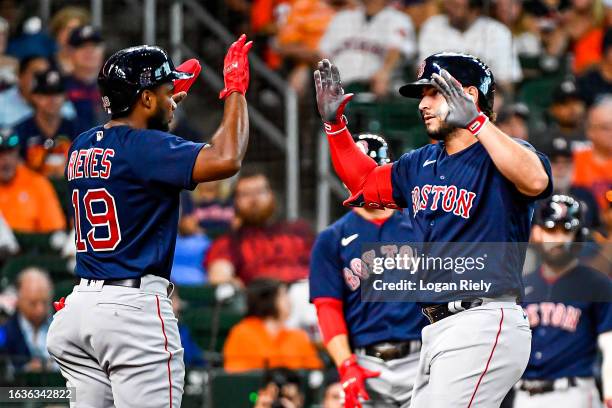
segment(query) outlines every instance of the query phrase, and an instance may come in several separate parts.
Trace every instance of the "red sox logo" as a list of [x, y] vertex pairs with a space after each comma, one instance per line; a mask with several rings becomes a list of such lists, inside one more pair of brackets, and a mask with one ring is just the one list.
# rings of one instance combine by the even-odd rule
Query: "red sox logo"
[[571, 332], [575, 332], [582, 313], [581, 309], [561, 303], [547, 302], [543, 302], [538, 304], [536, 303], [527, 305], [524, 309], [529, 319], [530, 327], [543, 326], [547, 326], [556, 327]]

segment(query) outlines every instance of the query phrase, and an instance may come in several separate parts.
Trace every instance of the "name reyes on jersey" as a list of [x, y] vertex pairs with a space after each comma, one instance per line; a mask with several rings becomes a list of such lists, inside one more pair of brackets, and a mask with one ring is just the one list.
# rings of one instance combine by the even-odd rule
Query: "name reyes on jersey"
[[91, 148], [76, 150], [71, 153], [67, 168], [67, 177], [68, 181], [81, 178], [99, 178], [108, 179], [111, 172], [112, 163], [110, 159], [116, 155], [114, 149]]
[[428, 208], [435, 212], [439, 208], [446, 212], [451, 213], [466, 219], [470, 217], [470, 212], [473, 206], [476, 197], [476, 193], [463, 189], [459, 189], [453, 185], [437, 185], [425, 184], [423, 187], [415, 186], [412, 191], [412, 202], [414, 217], [416, 217], [417, 213]]

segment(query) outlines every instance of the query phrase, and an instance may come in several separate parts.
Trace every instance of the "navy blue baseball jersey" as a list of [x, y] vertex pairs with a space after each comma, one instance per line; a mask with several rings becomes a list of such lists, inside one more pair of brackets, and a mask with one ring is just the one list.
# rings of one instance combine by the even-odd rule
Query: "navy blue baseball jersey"
[[575, 292], [581, 288], [592, 292], [592, 299], [612, 299], [612, 285], [609, 278], [589, 267], [579, 265], [555, 281], [548, 280], [538, 271], [525, 276], [526, 299], [523, 308], [529, 320], [532, 331], [532, 344], [530, 360], [523, 377], [529, 379], [543, 379], [550, 380], [569, 376], [584, 377], [593, 376], [593, 368], [597, 352], [597, 338], [599, 334], [612, 330], [612, 304], [608, 302], [574, 301], [580, 295]]
[[[545, 191], [535, 197], [526, 196], [519, 191], [516, 186], [502, 175], [481, 143], [476, 143], [457, 153], [448, 155], [442, 142], [425, 146], [405, 154], [393, 164], [391, 180], [394, 201], [400, 206], [408, 209], [414, 228], [414, 242], [528, 243], [535, 201], [549, 195], [552, 191], [552, 179], [549, 159], [526, 142], [514, 139], [520, 143], [535, 151], [542, 163], [549, 178], [549, 183]], [[487, 268], [487, 280], [494, 283], [492, 291], [472, 294], [487, 296], [514, 293], [520, 294], [522, 286], [521, 273], [525, 255], [524, 248], [518, 251], [505, 252], [503, 257], [489, 257]]]
[[311, 301], [317, 298], [334, 298], [342, 301], [345, 319], [351, 342], [354, 347], [362, 347], [384, 341], [399, 341], [420, 339], [422, 328], [428, 323], [416, 303], [400, 302], [362, 302], [359, 288], [363, 277], [361, 255], [363, 243], [389, 243], [396, 242], [400, 236], [409, 240], [412, 235], [412, 226], [408, 217], [397, 211], [380, 226], [363, 218], [352, 210], [319, 234], [313, 248], [311, 259], [309, 284]]
[[76, 138], [71, 147], [65, 174], [68, 181], [74, 215], [77, 253], [76, 275], [84, 278], [99, 279], [134, 278], [148, 273], [169, 279], [176, 239], [179, 210], [179, 198], [181, 189], [193, 189], [192, 171], [197, 155], [204, 144], [189, 142], [165, 132], [120, 126], [105, 129], [100, 125], [83, 133]]

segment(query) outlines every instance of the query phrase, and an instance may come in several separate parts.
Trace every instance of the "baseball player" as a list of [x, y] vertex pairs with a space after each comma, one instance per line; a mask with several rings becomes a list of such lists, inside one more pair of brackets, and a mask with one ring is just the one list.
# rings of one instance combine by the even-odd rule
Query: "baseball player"
[[[322, 60], [314, 74], [318, 107], [328, 138], [334, 169], [352, 194], [344, 204], [374, 208], [407, 208], [414, 230], [411, 238], [416, 242], [528, 242], [534, 201], [549, 195], [552, 188], [549, 160], [525, 142], [513, 139], [499, 130], [491, 121], [495, 82], [490, 69], [476, 57], [451, 52], [431, 55], [421, 64], [416, 81], [399, 88], [403, 96], [420, 99], [419, 108], [427, 133], [439, 142], [406, 153], [395, 163], [379, 166], [356, 146], [346, 126], [343, 112], [353, 94], [344, 94], [338, 70], [327, 60]], [[517, 299], [522, 293], [521, 270], [525, 255], [523, 250], [520, 255], [503, 261], [490, 259], [499, 268], [487, 268], [487, 279], [497, 283], [491, 291], [473, 290], [470, 295], [447, 303], [421, 304], [431, 323], [422, 330], [422, 349], [411, 405], [418, 408], [435, 407], [498, 407], [506, 394], [521, 376], [529, 358], [531, 333]], [[452, 299], [453, 291], [449, 290], [445, 296]]]
[[224, 115], [220, 126], [208, 144], [188, 142], [166, 132], [178, 102], [184, 98], [199, 69], [197, 60], [182, 65], [188, 72], [177, 70], [165, 51], [157, 47], [145, 45], [121, 50], [111, 56], [102, 67], [98, 80], [104, 106], [111, 115], [111, 121], [80, 134], [72, 144], [65, 173], [68, 180], [73, 208], [77, 256], [75, 273], [82, 279], [66, 300], [60, 300], [48, 337], [48, 350], [59, 365], [68, 385], [76, 388], [76, 407], [180, 407], [184, 381], [183, 353], [177, 323], [168, 294], [170, 273], [177, 231], [180, 193], [182, 189], [193, 189], [197, 183], [229, 177], [238, 171], [248, 142], [248, 120], [245, 96], [249, 79], [248, 52], [252, 45], [243, 34], [229, 49], [224, 62], [225, 88], [219, 93], [225, 104]]
[[[359, 396], [370, 401], [364, 406], [379, 407], [409, 407], [421, 346], [421, 331], [427, 322], [416, 303], [382, 302], [362, 302], [359, 288], [364, 272], [362, 265], [362, 244], [376, 242], [394, 242], [398, 236], [409, 237], [413, 234], [410, 219], [399, 211], [384, 209], [355, 208], [319, 234], [313, 248], [309, 280], [311, 301], [316, 305], [322, 335], [328, 351], [338, 368], [345, 395], [345, 408], [361, 407]], [[389, 163], [387, 144], [383, 138], [377, 135], [364, 134], [357, 137], [357, 143], [379, 166]]]
[[516, 408], [546, 407], [565, 408], [594, 408], [602, 406], [593, 375], [598, 343], [604, 355], [602, 373], [604, 388], [608, 396], [612, 398], [612, 361], [612, 306], [609, 302], [612, 298], [612, 285], [608, 277], [600, 272], [580, 263], [577, 256], [585, 235], [583, 228], [584, 217], [582, 203], [573, 197], [565, 195], [554, 195], [540, 206], [535, 214], [532, 240], [537, 246], [544, 263], [534, 272], [525, 277], [525, 302], [523, 306], [533, 332], [531, 355], [522, 380], [517, 383], [514, 404]]

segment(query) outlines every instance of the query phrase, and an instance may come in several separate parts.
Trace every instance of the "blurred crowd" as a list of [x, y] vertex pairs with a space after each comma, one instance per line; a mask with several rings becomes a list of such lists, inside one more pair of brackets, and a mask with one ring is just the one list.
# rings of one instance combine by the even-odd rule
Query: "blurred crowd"
[[[585, 224], [591, 231], [591, 239], [602, 244], [612, 241], [612, 1], [606, 0], [227, 0], [215, 10], [219, 19], [237, 32], [246, 32], [256, 39], [256, 50], [270, 68], [281, 73], [307, 106], [312, 106], [312, 70], [321, 58], [330, 58], [339, 68], [345, 85], [382, 103], [394, 98], [399, 84], [414, 77], [421, 60], [431, 53], [446, 51], [469, 52], [489, 63], [498, 84], [495, 108], [497, 125], [508, 134], [531, 142], [551, 158], [555, 192], [573, 195], [586, 205]], [[188, 323], [180, 327], [188, 367], [223, 366], [228, 373], [279, 367], [314, 370], [329, 366], [329, 360], [321, 351], [314, 307], [309, 304], [307, 283], [311, 249], [315, 236], [309, 220], [285, 221], [273, 186], [280, 177], [255, 166], [247, 166], [235, 180], [200, 184], [193, 192], [184, 192], [172, 277], [179, 289], [173, 294], [176, 315], [187, 315], [190, 301], [181, 301], [182, 288], [212, 285], [235, 288], [227, 297], [241, 296], [244, 300], [239, 322], [228, 328], [221, 358], [208, 355]], [[0, 18], [0, 259], [5, 271], [13, 259], [30, 257], [27, 236], [44, 236], [69, 267], [75, 252], [71, 235], [72, 206], [63, 177], [69, 143], [82, 131], [106, 121], [95, 79], [108, 51], [102, 31], [91, 25], [88, 10], [69, 6], [56, 12], [46, 28], [36, 16], [19, 23]], [[11, 357], [12, 371], [57, 370], [46, 351], [45, 339], [52, 313], [55, 280], [52, 271], [23, 262], [7, 282], [3, 276], [0, 306], [6, 318], [0, 329], [0, 352]], [[289, 371], [271, 371], [256, 403], [261, 407], [281, 396], [299, 408], [305, 398], [291, 386], [299, 383]], [[322, 406], [339, 407], [339, 386], [331, 381]], [[185, 121], [173, 126], [179, 137], [198, 138]], [[610, 271], [610, 253], [592, 261], [601, 270]], [[216, 291], [217, 304], [223, 304], [224, 295]]]

